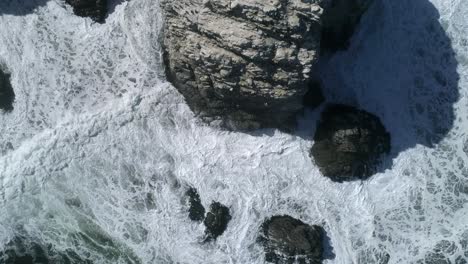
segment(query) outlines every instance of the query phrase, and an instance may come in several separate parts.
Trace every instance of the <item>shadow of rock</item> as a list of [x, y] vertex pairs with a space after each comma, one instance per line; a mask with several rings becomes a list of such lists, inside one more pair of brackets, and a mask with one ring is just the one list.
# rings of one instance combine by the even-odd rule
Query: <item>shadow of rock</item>
[[[392, 166], [392, 160], [400, 153], [417, 145], [432, 147], [445, 138], [452, 128], [455, 117], [453, 105], [459, 98], [457, 64], [451, 42], [439, 20], [440, 16], [436, 8], [427, 0], [395, 0], [391, 1], [375, 0], [361, 20], [361, 24], [352, 38], [350, 47], [345, 51], [337, 53], [330, 57], [323, 58], [318, 68], [324, 94], [328, 102], [351, 105], [374, 114], [380, 118], [392, 138], [391, 154], [378, 171], [382, 171]], [[315, 120], [306, 120], [302, 117], [302, 127], [306, 127], [304, 123], [318, 122]], [[308, 137], [312, 138], [315, 131], [311, 131]]]
[[34, 12], [36, 8], [40, 7], [41, 6], [45, 6], [49, 0], [4, 0], [0, 1], [0, 15], [5, 14], [20, 16], [30, 14]]

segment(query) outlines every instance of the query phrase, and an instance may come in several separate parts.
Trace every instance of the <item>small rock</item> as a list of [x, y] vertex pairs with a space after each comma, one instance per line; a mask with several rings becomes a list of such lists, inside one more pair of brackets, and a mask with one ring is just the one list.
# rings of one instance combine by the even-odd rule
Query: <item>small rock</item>
[[209, 241], [215, 239], [221, 235], [226, 229], [228, 224], [231, 219], [231, 214], [230, 216], [229, 208], [225, 206], [218, 202], [213, 202], [210, 206], [210, 211], [208, 212], [204, 221], [204, 225], [206, 226], [205, 235], [206, 233], [206, 241]]
[[15, 96], [10, 80], [10, 74], [8, 74], [0, 70], [0, 109], [2, 109], [6, 111], [10, 111], [13, 110], [13, 104], [15, 97]]
[[203, 221], [203, 220], [205, 216], [205, 209], [201, 203], [201, 201], [198, 193], [196, 189], [194, 188], [189, 188], [189, 190], [187, 190], [186, 194], [189, 198], [189, 218], [194, 221]]
[[104, 23], [105, 17], [107, 13], [107, 0], [66, 0], [66, 3], [72, 6], [75, 14], [82, 17], [89, 17], [96, 22], [100, 23]]
[[317, 264], [322, 263], [323, 257], [323, 242], [324, 230], [320, 226], [308, 225], [301, 221], [290, 216], [285, 215], [281, 216], [274, 216], [267, 220], [262, 225], [259, 240], [264, 248], [266, 261], [279, 264], [283, 264], [296, 263], [293, 261], [298, 261], [298, 263]]
[[375, 173], [376, 167], [382, 155], [390, 151], [390, 136], [380, 121], [379, 118], [367, 112], [349, 106], [341, 105], [332, 105], [325, 110], [317, 127], [316, 133], [314, 137], [315, 142], [311, 150], [311, 154], [323, 174], [335, 181], [340, 182], [347, 180], [357, 179], [362, 179]]

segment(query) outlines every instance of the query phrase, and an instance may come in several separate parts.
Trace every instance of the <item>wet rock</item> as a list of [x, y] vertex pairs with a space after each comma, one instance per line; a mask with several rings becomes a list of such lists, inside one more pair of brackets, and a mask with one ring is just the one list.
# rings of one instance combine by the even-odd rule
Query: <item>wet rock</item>
[[205, 233], [206, 237], [206, 241], [209, 241], [215, 239], [221, 235], [226, 229], [228, 224], [231, 219], [230, 211], [228, 207], [225, 206], [218, 202], [213, 202], [210, 206], [210, 211], [206, 215], [204, 222], [206, 228]]
[[313, 66], [317, 63], [320, 46], [322, 9], [319, 1], [247, 0], [232, 1], [228, 0], [166, 0], [161, 3], [165, 14], [165, 23], [163, 44], [167, 77], [184, 96], [191, 109], [205, 121], [232, 130], [248, 130], [265, 127], [289, 128], [294, 122], [296, 113], [302, 109], [303, 96], [307, 92]]
[[66, 3], [72, 6], [75, 14], [82, 17], [89, 17], [96, 22], [100, 23], [104, 23], [107, 12], [107, 0], [66, 0]]
[[2, 109], [6, 111], [10, 111], [13, 110], [13, 104], [15, 97], [14, 91], [10, 81], [10, 74], [3, 72], [0, 68], [0, 109]]
[[379, 118], [367, 112], [349, 106], [341, 105], [331, 105], [323, 112], [314, 137], [314, 144], [311, 150], [311, 154], [323, 175], [339, 182], [355, 179], [362, 179], [374, 174], [382, 156], [390, 151], [390, 135], [386, 131]]
[[196, 189], [194, 188], [189, 188], [186, 193], [189, 199], [189, 218], [193, 221], [202, 221], [205, 217], [205, 209], [201, 203], [201, 201], [198, 193]]
[[284, 215], [282, 216], [274, 216], [264, 222], [261, 228], [259, 242], [264, 246], [266, 261], [279, 264], [299, 263], [316, 264], [322, 263], [323, 257], [323, 241], [324, 231], [321, 227], [313, 225], [308, 225], [301, 221], [290, 216]]
[[344, 50], [348, 48], [350, 40], [356, 29], [362, 16], [369, 6], [372, 0], [329, 0], [324, 8], [322, 36], [321, 41], [321, 52], [334, 52], [340, 50]]

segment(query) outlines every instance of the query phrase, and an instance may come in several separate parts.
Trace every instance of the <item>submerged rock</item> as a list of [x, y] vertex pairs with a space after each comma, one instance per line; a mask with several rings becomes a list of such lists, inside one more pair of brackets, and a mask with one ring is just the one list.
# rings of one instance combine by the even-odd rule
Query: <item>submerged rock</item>
[[383, 154], [390, 152], [390, 136], [380, 121], [379, 118], [367, 112], [349, 106], [341, 105], [332, 105], [323, 112], [314, 137], [315, 142], [311, 150], [311, 154], [323, 174], [335, 181], [340, 182], [357, 178], [361, 179], [369, 176], [375, 173], [376, 167]]
[[213, 202], [210, 206], [210, 211], [208, 212], [204, 221], [204, 224], [206, 228], [205, 233], [206, 237], [206, 241], [209, 241], [215, 239], [221, 235], [226, 229], [228, 224], [231, 219], [229, 208], [225, 206], [218, 202]]
[[366, 11], [372, 0], [329, 0], [324, 8], [322, 36], [321, 41], [321, 52], [334, 52], [338, 50], [344, 50], [348, 48], [350, 40], [356, 29], [364, 12]]
[[66, 3], [72, 6], [75, 14], [82, 17], [89, 17], [95, 21], [101, 23], [105, 22], [105, 17], [107, 13], [107, 0], [66, 0]]
[[264, 248], [266, 261], [279, 264], [299, 263], [316, 264], [322, 263], [323, 257], [323, 242], [324, 230], [320, 226], [308, 225], [301, 221], [290, 216], [285, 215], [281, 216], [274, 216], [267, 220], [262, 225], [259, 240]]
[[4, 251], [0, 253], [0, 263], [5, 264], [92, 264], [93, 262], [87, 259], [82, 258], [71, 250], [67, 250], [64, 252], [58, 252], [54, 251], [54, 247], [52, 245], [44, 246], [34, 242], [28, 241], [27, 239], [20, 237], [16, 237], [6, 245]]
[[165, 15], [165, 24], [163, 45], [167, 77], [184, 96], [191, 109], [207, 122], [216, 123], [231, 130], [248, 130], [263, 127], [286, 128], [294, 122], [296, 113], [302, 109], [303, 96], [307, 92], [313, 66], [317, 62], [320, 46], [322, 9], [319, 1], [247, 0], [232, 1], [228, 0], [163, 0], [162, 5]]
[[205, 209], [201, 203], [200, 197], [196, 189], [194, 188], [189, 188], [186, 193], [189, 199], [189, 218], [194, 221], [202, 221], [205, 217]]
[[15, 97], [14, 91], [10, 81], [10, 74], [8, 74], [0, 70], [0, 109], [2, 109], [6, 111], [10, 111], [13, 110], [13, 104]]

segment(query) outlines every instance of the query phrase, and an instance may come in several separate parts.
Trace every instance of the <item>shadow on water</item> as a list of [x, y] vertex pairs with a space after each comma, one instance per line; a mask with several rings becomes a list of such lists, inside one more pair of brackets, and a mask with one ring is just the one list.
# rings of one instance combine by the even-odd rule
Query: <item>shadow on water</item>
[[[417, 145], [433, 147], [445, 138], [453, 127], [455, 116], [453, 106], [459, 98], [457, 65], [458, 65], [451, 42], [439, 20], [440, 16], [438, 10], [427, 0], [391, 0], [375, 0], [361, 21], [348, 49], [323, 59], [318, 66], [324, 92], [327, 102], [351, 105], [377, 115], [391, 135], [392, 150], [378, 171], [383, 171], [392, 167], [393, 160], [400, 153]], [[317, 122], [324, 104], [319, 108], [312, 110], [306, 110], [304, 116], [299, 118], [298, 136], [312, 140]]]
[[0, 15], [4, 14], [20, 16], [30, 14], [34, 12], [38, 7], [45, 6], [49, 0], [4, 0], [0, 1]]

